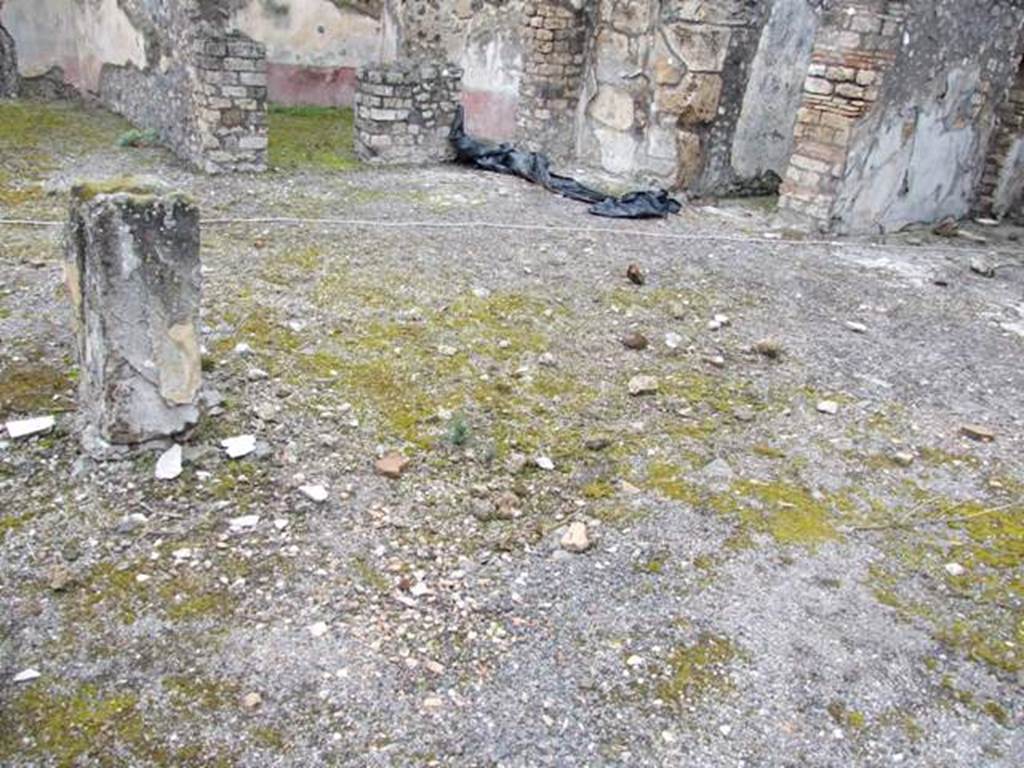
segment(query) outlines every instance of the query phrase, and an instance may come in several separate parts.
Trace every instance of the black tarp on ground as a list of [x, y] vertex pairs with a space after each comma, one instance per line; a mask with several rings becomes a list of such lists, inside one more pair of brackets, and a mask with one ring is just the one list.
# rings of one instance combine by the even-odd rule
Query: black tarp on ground
[[541, 185], [547, 189], [568, 198], [590, 204], [589, 212], [595, 215], [613, 218], [661, 218], [681, 211], [681, 204], [662, 189], [638, 191], [615, 197], [585, 186], [571, 178], [552, 173], [549, 160], [544, 154], [520, 151], [507, 144], [493, 146], [467, 135], [464, 128], [464, 110], [459, 106], [449, 137], [456, 154], [456, 161], [484, 170], [513, 175]]

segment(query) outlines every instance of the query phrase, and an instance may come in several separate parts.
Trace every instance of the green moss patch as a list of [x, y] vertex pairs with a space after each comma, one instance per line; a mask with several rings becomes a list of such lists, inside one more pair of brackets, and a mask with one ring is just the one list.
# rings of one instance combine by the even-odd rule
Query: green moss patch
[[301, 170], [306, 169], [340, 171], [351, 170], [358, 167], [359, 163], [354, 150], [354, 114], [352, 109], [344, 108], [309, 107], [287, 107], [272, 105], [269, 110], [269, 160], [271, 165], [282, 170]]
[[667, 705], [678, 707], [700, 699], [714, 692], [724, 692], [732, 689], [732, 683], [727, 669], [737, 654], [732, 642], [726, 638], [705, 633], [693, 643], [676, 646], [670, 653], [661, 674], [661, 680], [654, 685], [653, 695]]
[[0, 414], [31, 414], [54, 409], [54, 398], [70, 397], [72, 387], [68, 371], [41, 362], [0, 362]]

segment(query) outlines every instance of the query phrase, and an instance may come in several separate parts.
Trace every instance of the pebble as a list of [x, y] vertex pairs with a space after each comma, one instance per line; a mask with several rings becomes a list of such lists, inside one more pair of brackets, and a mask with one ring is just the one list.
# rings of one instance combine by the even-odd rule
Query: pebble
[[816, 408], [818, 412], [830, 415], [837, 415], [839, 408], [839, 406], [837, 402], [829, 400], [823, 400], [818, 402]]
[[256, 447], [256, 436], [249, 434], [227, 438], [221, 441], [220, 445], [226, 452], [228, 457], [232, 459], [241, 458], [248, 455], [254, 451]]
[[45, 416], [28, 419], [8, 421], [5, 426], [9, 437], [12, 439], [17, 439], [31, 436], [37, 434], [47, 432], [55, 427], [55, 418], [52, 416]]
[[309, 499], [317, 503], [322, 503], [326, 501], [328, 497], [328, 491], [323, 485], [315, 484], [309, 484], [300, 486], [299, 491]]
[[257, 381], [269, 379], [269, 373], [262, 369], [254, 367], [249, 369], [247, 372], [247, 378], [251, 381]]
[[965, 572], [965, 568], [957, 562], [952, 562], [945, 564], [944, 569], [950, 576], [957, 577], [962, 576]]
[[595, 436], [585, 440], [584, 447], [588, 450], [597, 452], [606, 449], [612, 444], [612, 440], [608, 437], [604, 436]]
[[900, 467], [907, 467], [911, 466], [915, 458], [913, 454], [908, 452], [898, 452], [893, 455], [893, 459]]
[[242, 706], [246, 709], [252, 710], [258, 708], [262, 703], [262, 697], [260, 693], [256, 692], [251, 692], [244, 695], [241, 700]]
[[140, 513], [131, 513], [120, 520], [115, 528], [118, 534], [129, 534], [144, 525], [149, 521], [144, 514]]
[[423, 709], [438, 709], [443, 707], [443, 700], [438, 697], [434, 696], [432, 697], [428, 697], [424, 699], [423, 704]]
[[659, 389], [659, 385], [658, 381], [655, 377], [644, 375], [640, 375], [632, 378], [628, 383], [628, 390], [630, 395], [637, 396], [656, 394]]
[[996, 274], [996, 269], [994, 265], [984, 257], [980, 256], [974, 256], [970, 262], [970, 270], [976, 274], [988, 278], [993, 278]]
[[643, 665], [644, 661], [642, 657], [635, 654], [628, 657], [626, 661], [627, 666], [632, 667], [638, 667]]
[[260, 516], [256, 514], [234, 517], [229, 520], [229, 526], [235, 530], [252, 528], [257, 526], [260, 520]]
[[628, 349], [639, 351], [646, 349], [649, 345], [649, 340], [641, 333], [637, 332], [633, 332], [622, 337], [621, 341], [622, 345]]
[[552, 368], [557, 366], [557, 362], [555, 356], [549, 352], [545, 352], [539, 356], [538, 363], [540, 366]]
[[853, 321], [848, 321], [844, 323], [845, 328], [855, 333], [862, 334], [866, 333], [868, 329], [867, 326], [861, 323]]
[[244, 342], [239, 342], [241, 343], [236, 344], [233, 351], [236, 355], [243, 356], [249, 355], [253, 353], [253, 349], [249, 344]]
[[673, 350], [679, 348], [683, 341], [683, 337], [677, 333], [673, 332], [669, 332], [665, 334], [665, 346]]
[[20, 683], [29, 682], [38, 678], [41, 677], [41, 673], [33, 668], [28, 668], [18, 673], [13, 676], [13, 683]]
[[554, 461], [549, 457], [545, 455], [540, 455], [534, 458], [534, 464], [539, 468], [546, 471], [551, 471], [555, 469]]
[[182, 449], [181, 445], [175, 444], [164, 452], [159, 458], [156, 464], [155, 471], [155, 475], [156, 479], [169, 481], [178, 478], [182, 472]]
[[731, 320], [727, 315], [721, 314], [717, 314], [708, 322], [707, 326], [709, 330], [716, 331], [731, 324]]
[[573, 553], [582, 553], [586, 551], [591, 547], [591, 543], [588, 532], [587, 526], [582, 522], [577, 521], [570, 524], [564, 533], [561, 539], [560, 544], [563, 550]]
[[505, 467], [507, 472], [512, 475], [520, 474], [527, 466], [528, 460], [525, 455], [517, 452], [510, 453], [505, 463]]
[[289, 520], [285, 518], [278, 518], [274, 520], [274, 525], [277, 530], [282, 531], [286, 529], [289, 525]]
[[443, 356], [448, 357], [453, 357], [458, 354], [458, 350], [456, 347], [448, 345], [440, 345], [438, 348], [438, 353]]
[[640, 286], [644, 285], [646, 281], [645, 275], [637, 264], [631, 264], [627, 267], [626, 274], [627, 278], [634, 284]]
[[961, 427], [961, 433], [965, 436], [973, 440], [981, 442], [991, 442], [995, 440], [996, 436], [995, 432], [986, 426], [977, 424], [966, 424]]
[[781, 343], [773, 339], [762, 339], [755, 343], [754, 347], [754, 351], [760, 355], [769, 359], [776, 359], [780, 357], [782, 353], [782, 347]]
[[328, 630], [328, 626], [325, 622], [321, 621], [312, 624], [307, 627], [307, 630], [312, 637], [319, 638], [327, 634]]
[[733, 409], [733, 416], [737, 421], [745, 423], [753, 422], [756, 417], [754, 410], [748, 406], [738, 406]]
[[375, 469], [378, 474], [390, 479], [399, 479], [402, 475], [409, 463], [409, 459], [400, 453], [393, 452], [385, 455], [377, 460], [375, 464]]

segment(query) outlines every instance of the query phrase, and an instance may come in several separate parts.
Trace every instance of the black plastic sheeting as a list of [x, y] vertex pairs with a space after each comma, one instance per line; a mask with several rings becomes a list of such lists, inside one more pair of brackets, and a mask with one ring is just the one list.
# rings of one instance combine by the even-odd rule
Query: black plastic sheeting
[[590, 204], [589, 212], [598, 216], [629, 219], [662, 218], [680, 212], [681, 204], [662, 189], [637, 191], [616, 197], [585, 186], [571, 178], [553, 173], [550, 169], [550, 161], [544, 154], [520, 151], [507, 144], [496, 146], [480, 141], [466, 134], [464, 126], [464, 110], [459, 106], [449, 136], [456, 153], [456, 161], [484, 170], [516, 176], [541, 185], [550, 191], [571, 199]]

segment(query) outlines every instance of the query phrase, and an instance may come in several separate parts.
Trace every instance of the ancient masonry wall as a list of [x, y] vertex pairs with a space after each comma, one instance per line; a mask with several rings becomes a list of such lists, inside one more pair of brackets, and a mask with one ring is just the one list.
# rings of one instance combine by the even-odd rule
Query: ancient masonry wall
[[841, 233], [888, 232], [950, 216], [967, 216], [973, 205], [996, 123], [996, 114], [1017, 76], [1024, 30], [1024, 10], [1016, 0], [993, 0], [979, 4], [948, 0], [847, 0], [827, 9], [816, 41], [796, 129], [796, 146], [782, 191], [780, 208], [816, 223], [821, 228]]
[[652, 182], [705, 195], [776, 191], [792, 149], [793, 125], [820, 15], [819, 0], [719, 0], [710, 3], [687, 0], [640, 0], [636, 2], [598, 1], [577, 126], [579, 157], [609, 173], [636, 182]]
[[518, 137], [524, 147], [533, 150], [543, 150], [556, 159], [566, 159], [575, 153], [575, 117], [582, 87], [587, 43], [592, 25], [588, 17], [588, 5], [568, 0], [529, 0], [523, 7], [524, 70], [519, 92]]
[[1007, 98], [998, 111], [998, 124], [990, 147], [978, 192], [975, 211], [983, 216], [1010, 217], [1020, 220], [1024, 215], [1024, 65], [1022, 65]]
[[461, 99], [466, 111], [467, 130], [475, 136], [498, 141], [511, 141], [516, 137], [520, 90], [524, 64], [523, 27], [523, 8], [528, 0], [389, 0], [385, 4], [384, 23], [385, 35], [396, 37], [397, 57], [382, 54], [383, 60], [427, 59], [437, 62], [454, 62], [464, 70]]
[[376, 164], [407, 164], [441, 162], [452, 157], [448, 136], [459, 102], [462, 69], [455, 64], [439, 65], [416, 62], [404, 62], [365, 67], [359, 71], [357, 83], [355, 125], [357, 154], [363, 161]]
[[175, 36], [177, 44], [171, 66], [149, 65], [142, 69], [132, 66], [106, 66], [101, 74], [100, 97], [103, 102], [139, 127], [158, 131], [163, 141], [180, 157], [194, 167], [210, 173], [265, 170], [267, 165], [266, 83], [264, 47], [237, 33], [225, 34], [213, 26], [196, 22], [195, 27]]
[[907, 5], [884, 0], [852, 0], [826, 11], [812, 53], [812, 61], [804, 85], [802, 102], [797, 113], [794, 148], [781, 190], [780, 208], [823, 224], [828, 223], [843, 175], [854, 126], [866, 115], [877, 100], [882, 80], [895, 61], [902, 33]]

